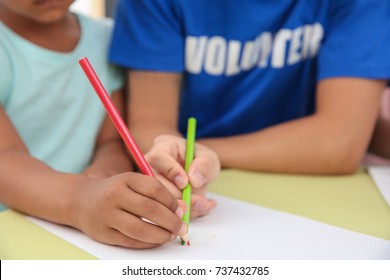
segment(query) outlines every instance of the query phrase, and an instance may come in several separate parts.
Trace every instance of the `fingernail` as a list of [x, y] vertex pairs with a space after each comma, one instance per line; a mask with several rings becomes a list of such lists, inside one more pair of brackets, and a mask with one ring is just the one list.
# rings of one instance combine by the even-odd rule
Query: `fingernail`
[[206, 180], [205, 178], [201, 173], [196, 171], [196, 172], [193, 173], [192, 177], [192, 181], [195, 181], [196, 185], [199, 187], [203, 186], [205, 184]]
[[184, 214], [184, 210], [180, 207], [178, 207], [175, 213], [177, 216], [181, 218]]
[[181, 236], [185, 234], [187, 232], [187, 228], [185, 223], [183, 223], [179, 231], [179, 235]]
[[176, 176], [174, 179], [175, 185], [180, 188], [184, 188], [186, 184], [186, 183], [185, 179], [182, 176], [178, 175], [180, 176]]
[[202, 209], [203, 203], [202, 201], [198, 201], [194, 204], [193, 209], [193, 210], [198, 211]]

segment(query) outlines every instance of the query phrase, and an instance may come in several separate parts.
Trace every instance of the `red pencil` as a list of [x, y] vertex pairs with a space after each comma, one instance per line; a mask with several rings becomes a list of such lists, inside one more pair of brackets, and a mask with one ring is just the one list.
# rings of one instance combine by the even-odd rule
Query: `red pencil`
[[134, 140], [127, 127], [116, 108], [97, 75], [89, 61], [85, 56], [84, 58], [80, 59], [79, 63], [104, 106], [111, 119], [126, 145], [137, 165], [143, 174], [155, 177], [150, 167], [146, 161], [142, 153], [139, 149]]

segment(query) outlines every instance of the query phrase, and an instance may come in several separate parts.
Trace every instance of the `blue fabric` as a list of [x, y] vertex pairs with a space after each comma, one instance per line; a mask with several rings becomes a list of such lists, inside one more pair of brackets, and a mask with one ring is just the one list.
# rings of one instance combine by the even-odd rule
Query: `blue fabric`
[[225, 136], [252, 132], [282, 122], [306, 116], [314, 112], [316, 83], [320, 80], [335, 77], [358, 77], [372, 79], [389, 79], [390, 73], [390, 1], [384, 0], [262, 0], [212, 0], [147, 0], [123, 0], [117, 2], [116, 23], [110, 53], [110, 61], [130, 68], [157, 71], [184, 72], [184, 80], [181, 97], [179, 128], [184, 134], [188, 117], [195, 116], [198, 121], [198, 137]]
[[79, 43], [73, 51], [68, 53], [59, 53], [44, 49], [24, 39], [16, 34], [0, 21], [0, 104], [4, 109], [27, 147], [31, 155], [45, 162], [55, 169], [64, 172], [79, 173], [90, 163], [94, 151], [96, 139], [105, 116], [104, 108], [78, 63], [79, 59], [87, 56], [110, 94], [123, 86], [123, 76], [120, 71], [107, 63], [108, 49], [113, 24], [112, 20], [104, 20], [98, 21], [79, 15], [82, 36]]

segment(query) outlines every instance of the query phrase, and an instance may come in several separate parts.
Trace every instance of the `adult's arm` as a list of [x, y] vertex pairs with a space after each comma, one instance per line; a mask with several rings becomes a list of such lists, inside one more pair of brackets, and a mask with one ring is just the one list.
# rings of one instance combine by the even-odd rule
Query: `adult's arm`
[[378, 119], [373, 136], [370, 146], [370, 151], [376, 155], [390, 159], [390, 119], [387, 119], [382, 116], [381, 115]]
[[[317, 89], [317, 97], [316, 112], [312, 115], [284, 123], [262, 130], [248, 134], [219, 138], [201, 139], [197, 141], [209, 147], [218, 154], [223, 168], [234, 168], [259, 171], [310, 174], [349, 174], [356, 171], [368, 146], [378, 113], [380, 96], [385, 86], [385, 81], [351, 78], [330, 78], [319, 82]], [[146, 152], [149, 148], [154, 138], [160, 134], [174, 134], [178, 136], [177, 125], [180, 78], [179, 74], [167, 73], [134, 71], [129, 74], [130, 86], [130, 110], [129, 119], [130, 129], [143, 144], [141, 148]]]
[[372, 139], [370, 145], [370, 152], [383, 157], [390, 159], [390, 89], [385, 91], [382, 101], [382, 111], [379, 116], [377, 121]]

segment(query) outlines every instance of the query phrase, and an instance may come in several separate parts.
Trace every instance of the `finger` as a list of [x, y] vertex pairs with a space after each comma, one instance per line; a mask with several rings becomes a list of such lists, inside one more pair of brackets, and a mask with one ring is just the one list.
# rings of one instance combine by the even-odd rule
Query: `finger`
[[176, 237], [176, 235], [174, 235], [169, 231], [155, 224], [145, 221], [138, 217], [132, 214], [125, 211], [121, 211], [113, 218], [111, 227], [117, 230], [123, 234], [130, 238], [144, 243], [153, 244], [162, 244], [167, 242]]
[[[174, 213], [178, 209], [178, 205], [177, 201], [171, 194], [157, 179], [153, 177], [135, 173], [126, 173], [121, 175], [126, 177], [124, 179], [129, 189], [130, 189], [142, 196], [147, 197], [160, 203], [170, 210]], [[127, 195], [130, 196], [132, 192], [127, 192]], [[127, 200], [128, 204], [132, 202], [132, 200]], [[127, 199], [132, 199], [131, 197]], [[124, 193], [121, 195], [125, 195]]]
[[138, 240], [135, 239], [128, 236], [117, 230], [112, 228], [111, 230], [110, 228], [110, 241], [105, 243], [112, 245], [136, 249], [145, 249], [154, 248], [159, 246], [163, 244], [153, 243], [149, 243]]
[[[181, 208], [183, 211], [184, 214], [187, 210], [187, 206], [186, 203], [182, 200], [180, 200], [182, 199], [178, 200], [178, 203]], [[180, 218], [183, 216], [179, 216]]]
[[191, 200], [190, 215], [191, 218], [195, 218], [203, 216], [210, 212], [213, 208], [215, 208], [217, 204], [215, 200], [211, 199], [207, 199], [201, 196], [195, 195], [193, 195]]
[[171, 182], [176, 185], [179, 189], [183, 189], [187, 185], [188, 181], [187, 175], [184, 169], [177, 159], [170, 154], [166, 152], [161, 151], [157, 152], [149, 153], [145, 156], [150, 165], [159, 173], [165, 177]]
[[218, 158], [215, 153], [208, 149], [204, 149], [203, 147], [199, 147], [195, 153], [195, 157], [189, 169], [188, 175], [192, 186], [195, 188], [202, 188], [215, 178], [219, 173], [221, 166]]
[[[182, 232], [183, 222], [179, 216], [183, 216], [184, 212], [179, 206], [178, 210], [174, 213], [160, 203], [154, 200], [147, 197], [142, 196], [138, 194], [134, 193], [133, 198], [131, 204], [121, 205], [122, 209], [139, 217], [145, 218], [150, 221], [156, 224], [167, 231], [176, 235], [181, 235], [185, 233]], [[151, 233], [155, 233], [152, 230]]]
[[144, 180], [143, 185], [132, 182], [132, 185], [129, 184], [129, 188], [134, 191], [124, 192], [120, 194], [120, 198], [118, 204], [120, 208], [128, 212], [147, 219], [155, 223], [169, 231], [177, 235], [182, 235], [182, 231], [183, 223], [180, 218], [184, 212], [178, 204], [177, 200], [171, 195], [167, 189], [154, 178], [147, 176], [141, 175], [140, 179]]
[[156, 172], [156, 174], [155, 172], [157, 178], [167, 189], [176, 199], [181, 199], [182, 197], [182, 192], [179, 188], [166, 178], [162, 176]]

